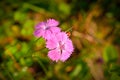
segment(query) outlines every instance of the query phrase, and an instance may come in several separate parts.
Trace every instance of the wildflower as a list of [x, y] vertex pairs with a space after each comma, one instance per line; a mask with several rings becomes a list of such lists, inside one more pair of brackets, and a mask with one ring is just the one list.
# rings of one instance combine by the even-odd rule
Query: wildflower
[[63, 61], [63, 62], [67, 60], [69, 58], [73, 51], [73, 45], [71, 40], [70, 40], [65, 32], [59, 32], [59, 33], [51, 35], [51, 39], [49, 39], [46, 43], [46, 47], [51, 50], [48, 52], [48, 57], [52, 60], [57, 62], [59, 60]]
[[37, 37], [42, 37], [46, 39], [50, 39], [51, 34], [53, 34], [59, 32], [60, 32], [60, 28], [56, 26], [60, 25], [59, 24], [59, 22], [53, 19], [49, 19], [45, 22], [40, 22], [37, 26], [36, 24], [34, 35]]

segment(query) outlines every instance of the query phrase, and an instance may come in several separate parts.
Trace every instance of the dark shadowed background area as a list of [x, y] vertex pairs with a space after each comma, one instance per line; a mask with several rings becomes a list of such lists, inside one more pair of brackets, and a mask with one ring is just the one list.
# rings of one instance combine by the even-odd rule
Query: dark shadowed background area
[[[0, 80], [120, 80], [120, 6], [120, 0], [1, 0], [0, 3]], [[67, 61], [63, 62], [54, 62], [49, 59], [47, 55], [49, 50], [45, 48], [45, 41], [43, 38], [37, 39], [33, 34], [35, 25], [40, 22], [50, 18], [54, 18], [60, 22], [59, 26], [62, 30], [70, 33], [70, 37], [74, 45], [75, 50], [71, 56]]]

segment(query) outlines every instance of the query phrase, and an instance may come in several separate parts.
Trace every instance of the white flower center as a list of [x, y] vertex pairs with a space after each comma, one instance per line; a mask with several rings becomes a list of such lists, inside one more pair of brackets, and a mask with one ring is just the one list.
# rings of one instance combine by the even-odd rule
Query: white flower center
[[42, 29], [46, 30], [47, 26], [45, 25], [41, 27], [44, 28]]

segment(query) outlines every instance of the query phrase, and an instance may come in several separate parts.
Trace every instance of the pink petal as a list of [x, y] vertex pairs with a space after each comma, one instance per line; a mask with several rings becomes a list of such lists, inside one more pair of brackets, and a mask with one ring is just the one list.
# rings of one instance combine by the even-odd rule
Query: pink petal
[[38, 23], [35, 27], [35, 29], [44, 29], [46, 25], [46, 23], [45, 22], [42, 22]]
[[47, 40], [51, 39], [51, 36], [52, 34], [50, 30], [45, 30], [44, 38]]
[[59, 22], [54, 19], [48, 19], [47, 21], [47, 25], [53, 27], [60, 25], [59, 24]]
[[68, 52], [64, 50], [63, 50], [60, 60], [64, 62], [65, 61], [69, 58], [71, 54]]
[[57, 47], [57, 43], [59, 43], [55, 40], [53, 39], [55, 38], [48, 40], [46, 42], [46, 47], [49, 49], [55, 49]]
[[39, 37], [43, 36], [44, 32], [43, 30], [39, 29], [34, 31], [34, 36]]
[[57, 33], [61, 31], [62, 30], [58, 27], [52, 27], [49, 29], [53, 32], [51, 33]]
[[65, 32], [61, 32], [56, 35], [56, 36], [59, 42], [60, 41], [65, 42], [68, 38], [67, 34]]
[[72, 41], [69, 39], [67, 39], [64, 46], [66, 51], [70, 52], [71, 53], [72, 53], [74, 49], [73, 46]]
[[57, 62], [60, 58], [60, 53], [56, 50], [52, 50], [48, 52], [48, 56], [52, 61], [56, 61]]

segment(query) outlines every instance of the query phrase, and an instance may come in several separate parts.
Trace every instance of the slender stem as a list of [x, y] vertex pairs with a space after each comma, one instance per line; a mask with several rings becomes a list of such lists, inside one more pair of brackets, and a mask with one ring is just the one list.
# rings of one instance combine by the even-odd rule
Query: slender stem
[[41, 66], [46, 75], [47, 75], [47, 71], [45, 67], [41, 61], [39, 59], [38, 62]]
[[0, 69], [3, 69], [7, 74], [10, 78], [11, 80], [15, 80], [11, 73], [10, 74], [9, 70], [5, 70], [8, 68], [4, 68], [7, 66], [4, 65], [0, 67], [2, 68]]
[[24, 7], [29, 8], [37, 12], [41, 11], [39, 12], [45, 12], [45, 10], [41, 8], [28, 3], [24, 3]]
[[[38, 62], [42, 68], [46, 75], [47, 75], [47, 71], [45, 67], [41, 61], [40, 61], [38, 56], [33, 56], [36, 57]], [[30, 48], [28, 50], [25, 55], [25, 58], [29, 52], [30, 51], [34, 43], [38, 41], [40, 38], [39, 38], [37, 39], [33, 42], [33, 44], [31, 44]]]
[[72, 30], [72, 27], [70, 27], [70, 28], [65, 31], [67, 32], [69, 31]]
[[30, 51], [34, 43], [38, 41], [40, 38], [39, 38], [34, 41], [33, 42], [30, 46], [30, 47], [25, 54], [25, 56], [24, 56], [25, 58]]
[[38, 56], [34, 56], [36, 59], [37, 57], [37, 60], [39, 64], [42, 68], [45, 74], [46, 74], [46, 78], [47, 78], [47, 74], [48, 76], [47, 71], [47, 70], [41, 61]]

